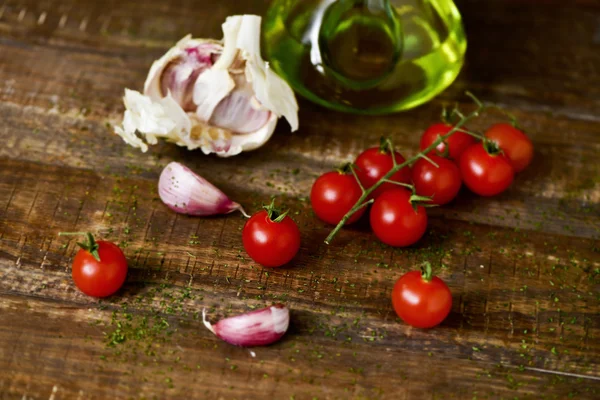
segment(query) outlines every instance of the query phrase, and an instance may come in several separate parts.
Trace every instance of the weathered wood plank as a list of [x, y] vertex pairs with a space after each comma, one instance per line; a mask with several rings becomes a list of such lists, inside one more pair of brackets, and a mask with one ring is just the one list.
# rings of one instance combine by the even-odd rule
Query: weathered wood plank
[[[376, 144], [381, 136], [390, 135], [406, 155], [413, 155], [417, 148], [420, 133], [438, 113], [433, 108], [374, 120], [357, 116], [332, 116], [326, 111], [311, 109], [303, 113], [305, 123], [298, 134], [290, 134], [281, 129], [263, 149], [231, 159], [219, 159], [202, 155], [199, 151], [189, 152], [169, 144], [157, 145], [150, 154], [144, 154], [123, 144], [102, 121], [48, 113], [34, 108], [27, 109], [28, 123], [22, 124], [23, 112], [19, 106], [0, 105], [0, 112], [5, 122], [5, 129], [0, 132], [0, 139], [8, 145], [0, 150], [0, 156], [28, 161], [80, 168], [89, 168], [106, 173], [157, 177], [162, 166], [173, 160], [183, 161], [234, 196], [237, 186], [264, 196], [253, 201], [264, 202], [265, 196], [278, 195], [306, 197], [316, 176], [352, 158], [363, 148]], [[600, 235], [600, 208], [595, 206], [600, 200], [600, 164], [593, 161], [600, 150], [600, 125], [591, 122], [552, 118], [542, 115], [515, 111], [532, 137], [537, 149], [535, 162], [531, 168], [519, 175], [511, 189], [497, 198], [489, 199], [476, 197], [464, 190], [458, 202], [432, 213], [448, 218], [592, 238]], [[475, 130], [494, 121], [495, 115], [472, 125]], [[571, 141], [576, 136], [580, 142]]]
[[[493, 361], [486, 354], [488, 348], [483, 348], [469, 359], [457, 359], [450, 353], [427, 352], [427, 339], [423, 343], [425, 350], [400, 348], [376, 341], [345, 341], [341, 335], [335, 347], [331, 347], [332, 339], [314, 317], [304, 312], [296, 312], [290, 334], [285, 340], [267, 349], [254, 349], [255, 357], [247, 350], [226, 345], [199, 329], [197, 319], [178, 314], [159, 316], [169, 324], [169, 329], [154, 335], [153, 355], [145, 354], [145, 342], [130, 344], [117, 355], [114, 349], [105, 347], [104, 332], [111, 329], [111, 321], [126, 321], [121, 315], [113, 317], [111, 309], [74, 307], [70, 304], [27, 297], [4, 296], [0, 304], [2, 308], [0, 335], [14, 344], [0, 349], [0, 385], [2, 392], [11, 397], [45, 398], [55, 392], [56, 398], [176, 398], [192, 394], [202, 398], [260, 399], [269, 394], [278, 398], [308, 399], [313, 398], [339, 399], [354, 398], [409, 399], [426, 397], [437, 399], [464, 398], [512, 398], [517, 392], [521, 398], [540, 399], [564, 398], [570, 394], [583, 399], [595, 397], [600, 389], [600, 382], [567, 375], [554, 375], [526, 369], [522, 371]], [[131, 325], [139, 326], [140, 316], [131, 314]], [[415, 337], [405, 337], [402, 343], [415, 343]], [[378, 354], [377, 360], [370, 355], [375, 348]], [[319, 328], [308, 336], [316, 324]]]

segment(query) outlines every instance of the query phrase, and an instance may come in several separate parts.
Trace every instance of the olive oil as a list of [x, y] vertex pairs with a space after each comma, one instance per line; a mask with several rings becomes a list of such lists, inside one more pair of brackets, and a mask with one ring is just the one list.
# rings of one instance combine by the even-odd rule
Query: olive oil
[[426, 102], [451, 84], [461, 69], [466, 48], [466, 41], [459, 13], [451, 0], [275, 0], [268, 12], [264, 26], [264, 52], [272, 66], [300, 95], [326, 107], [343, 111], [368, 114], [380, 114], [405, 110]]

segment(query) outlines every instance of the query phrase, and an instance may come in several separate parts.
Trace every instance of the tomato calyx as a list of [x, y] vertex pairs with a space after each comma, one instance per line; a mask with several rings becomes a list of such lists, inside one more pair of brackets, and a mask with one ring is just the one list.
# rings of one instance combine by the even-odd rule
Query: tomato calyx
[[491, 156], [496, 156], [502, 154], [504, 154], [503, 150], [501, 149], [495, 141], [487, 139], [484, 139], [482, 144], [487, 154]]
[[346, 162], [348, 163], [345, 163], [336, 168], [336, 171], [340, 174], [342, 175], [351, 174], [353, 170], [354, 169], [359, 167], [355, 165], [355, 164], [351, 162]]
[[457, 116], [456, 110], [458, 110], [458, 104], [455, 104], [455, 105], [452, 110], [449, 111], [446, 105], [443, 105], [442, 110], [440, 116], [440, 120], [443, 124], [450, 125], [455, 125], [455, 124], [459, 119], [458, 114]]
[[391, 154], [393, 151], [393, 145], [390, 138], [381, 136], [380, 140], [379, 151], [383, 154]]
[[93, 256], [96, 261], [101, 261], [98, 251], [99, 250], [99, 246], [91, 232], [60, 232], [58, 236], [82, 236], [82, 235], [86, 237], [86, 242], [77, 242], [77, 245], [82, 249], [88, 252]]
[[268, 217], [270, 221], [277, 223], [279, 223], [283, 221], [286, 217], [289, 212], [289, 210], [284, 211], [286, 212], [281, 212], [280, 210], [275, 207], [275, 199], [272, 199], [272, 202], [268, 205], [264, 205], [263, 207], [267, 212]]
[[433, 204], [432, 201], [432, 197], [424, 196], [417, 195], [413, 187], [413, 192], [409, 199], [409, 201], [411, 205], [415, 212], [416, 213], [418, 212], [418, 208], [419, 206], [427, 208], [435, 207], [439, 206], [437, 204]]
[[432, 268], [431, 264], [429, 262], [425, 262], [421, 267], [421, 275], [422, 279], [426, 282], [431, 282], [432, 278], [433, 280]]

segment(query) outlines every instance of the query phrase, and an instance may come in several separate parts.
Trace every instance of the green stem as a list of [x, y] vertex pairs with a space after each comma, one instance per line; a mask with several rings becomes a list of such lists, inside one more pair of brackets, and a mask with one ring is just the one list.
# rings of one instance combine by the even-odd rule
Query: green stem
[[265, 206], [263, 204], [263, 207], [267, 212], [268, 217], [272, 222], [279, 223], [284, 220], [290, 210], [286, 210], [283, 214], [280, 210], [275, 207], [275, 199], [273, 198], [271, 203], [270, 204]]
[[433, 277], [431, 264], [429, 262], [425, 262], [421, 268], [422, 275], [422, 279], [427, 282], [431, 282], [431, 281]]
[[[365, 206], [365, 202], [374, 191], [385, 182], [391, 180], [390, 178], [397, 172], [403, 168], [411, 164], [426, 155], [433, 150], [443, 141], [451, 136], [471, 120], [479, 116], [481, 112], [487, 108], [478, 99], [476, 103], [478, 107], [474, 111], [467, 115], [462, 117], [450, 131], [446, 135], [440, 136], [429, 146], [418, 154], [408, 159], [404, 162], [393, 166], [384, 176], [368, 189], [364, 191], [362, 195], [358, 200], [350, 211], [344, 215], [342, 219], [330, 233], [325, 240], [325, 244], [330, 244], [342, 227], [346, 224], [350, 217], [363, 207]], [[468, 94], [470, 98], [473, 95]]]
[[86, 236], [86, 242], [77, 242], [77, 245], [82, 249], [89, 252], [99, 263], [101, 260], [99, 254], [99, 246], [91, 232], [59, 232], [59, 236]]

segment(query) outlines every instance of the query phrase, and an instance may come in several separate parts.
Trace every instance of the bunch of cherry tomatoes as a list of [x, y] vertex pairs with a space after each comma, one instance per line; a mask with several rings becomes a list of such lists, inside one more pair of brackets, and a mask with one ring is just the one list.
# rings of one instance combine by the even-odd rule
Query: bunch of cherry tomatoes
[[[533, 146], [527, 135], [509, 123], [499, 123], [489, 128], [480, 141], [470, 132], [463, 130], [456, 131], [425, 157], [421, 158], [412, 165], [401, 168], [388, 179], [382, 179], [395, 166], [404, 163], [405, 159], [400, 153], [392, 149], [389, 141], [383, 139], [380, 146], [367, 149], [358, 156], [353, 164], [336, 171], [325, 173], [316, 180], [312, 188], [310, 198], [314, 212], [322, 220], [331, 224], [338, 224], [347, 213], [356, 208], [365, 190], [380, 185], [368, 195], [373, 204], [369, 214], [370, 224], [375, 234], [382, 242], [395, 247], [407, 247], [418, 241], [426, 231], [427, 223], [426, 207], [447, 204], [456, 197], [463, 183], [472, 191], [483, 196], [494, 196], [506, 190], [512, 183], [515, 173], [523, 170], [530, 163], [533, 156]], [[439, 123], [431, 126], [423, 133], [420, 143], [421, 150], [427, 149], [440, 137], [447, 135], [453, 128], [451, 124]], [[355, 222], [367, 211], [366, 203], [348, 219], [346, 224]]]

